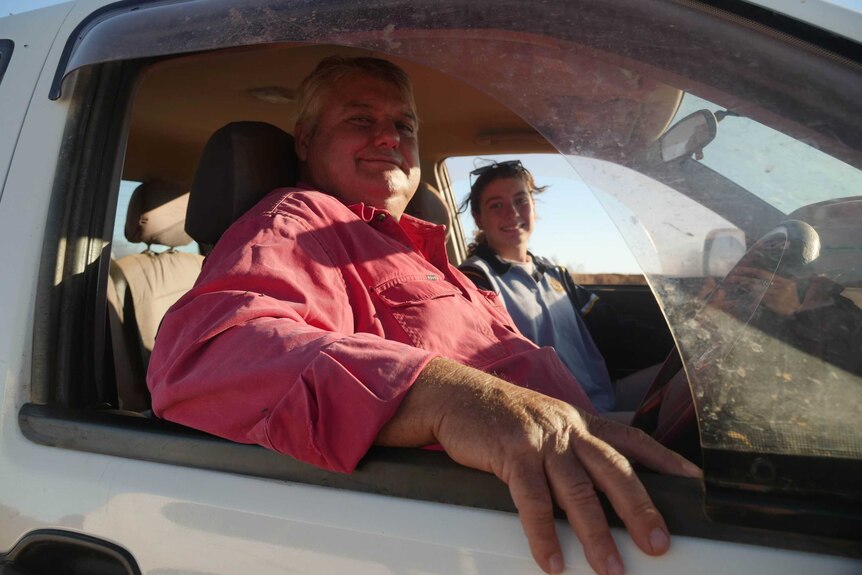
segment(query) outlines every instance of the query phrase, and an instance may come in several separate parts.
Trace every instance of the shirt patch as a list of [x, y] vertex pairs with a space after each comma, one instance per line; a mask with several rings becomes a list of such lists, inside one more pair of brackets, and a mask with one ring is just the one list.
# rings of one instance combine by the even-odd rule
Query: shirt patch
[[438, 276], [434, 274], [428, 274], [427, 276], [426, 274], [426, 279], [430, 281], [436, 281], [438, 280]]
[[548, 276], [549, 283], [552, 289], [559, 293], [564, 293], [565, 289], [561, 282], [555, 278]]

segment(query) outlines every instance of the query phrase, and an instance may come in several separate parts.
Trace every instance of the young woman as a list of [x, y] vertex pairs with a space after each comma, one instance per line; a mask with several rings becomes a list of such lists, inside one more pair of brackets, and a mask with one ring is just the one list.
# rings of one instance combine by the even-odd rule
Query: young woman
[[620, 320], [614, 310], [585, 288], [576, 284], [565, 269], [528, 251], [528, 245], [536, 223], [534, 195], [545, 190], [537, 186], [531, 173], [517, 160], [489, 165], [471, 172], [477, 177], [461, 210], [470, 209], [478, 228], [477, 235], [468, 252], [469, 258], [459, 267], [479, 288], [498, 293], [520, 331], [539, 346], [552, 346], [582, 386], [599, 412], [634, 410], [651, 382], [651, 372], [640, 373], [631, 381], [613, 383], [605, 360], [623, 352], [630, 366], [641, 368], [654, 363], [656, 359], [638, 359], [638, 338], [651, 337], [655, 331], [651, 327]]

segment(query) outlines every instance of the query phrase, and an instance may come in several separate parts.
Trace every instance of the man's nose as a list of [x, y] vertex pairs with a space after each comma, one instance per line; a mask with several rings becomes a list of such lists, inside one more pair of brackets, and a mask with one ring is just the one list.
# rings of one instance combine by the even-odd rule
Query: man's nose
[[375, 124], [374, 138], [374, 142], [376, 146], [380, 147], [397, 148], [400, 142], [400, 135], [394, 122], [389, 120], [381, 120]]

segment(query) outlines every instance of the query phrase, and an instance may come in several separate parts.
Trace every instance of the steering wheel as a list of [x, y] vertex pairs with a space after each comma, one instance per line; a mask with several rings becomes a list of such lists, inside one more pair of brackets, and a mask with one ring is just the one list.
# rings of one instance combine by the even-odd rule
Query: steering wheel
[[820, 240], [816, 230], [807, 223], [796, 220], [788, 220], [772, 230], [758, 240], [715, 287], [686, 329], [684, 336], [688, 373], [684, 369], [677, 348], [671, 352], [634, 415], [632, 425], [649, 433], [660, 442], [690, 457], [698, 455], [699, 446], [695, 408], [692, 400], [688, 378], [695, 380], [711, 375], [720, 361], [733, 347], [746, 325], [750, 323], [776, 278], [795, 278], [820, 255]]

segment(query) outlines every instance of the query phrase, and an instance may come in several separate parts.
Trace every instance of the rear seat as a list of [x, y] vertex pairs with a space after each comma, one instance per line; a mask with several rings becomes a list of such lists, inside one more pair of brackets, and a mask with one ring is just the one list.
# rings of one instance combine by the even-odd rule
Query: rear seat
[[[189, 195], [183, 188], [166, 182], [154, 181], [141, 184], [132, 194], [125, 224], [125, 237], [132, 243], [146, 243], [146, 249], [141, 253], [124, 257], [111, 263], [108, 301], [113, 305], [109, 312], [119, 406], [122, 410], [143, 411], [150, 409], [150, 399], [145, 381], [146, 371], [158, 326], [167, 309], [191, 288], [200, 271], [203, 259], [199, 254], [179, 252], [175, 248], [191, 243], [193, 239], [183, 230]], [[152, 249], [153, 245], [166, 246], [165, 250], [156, 252]]]

